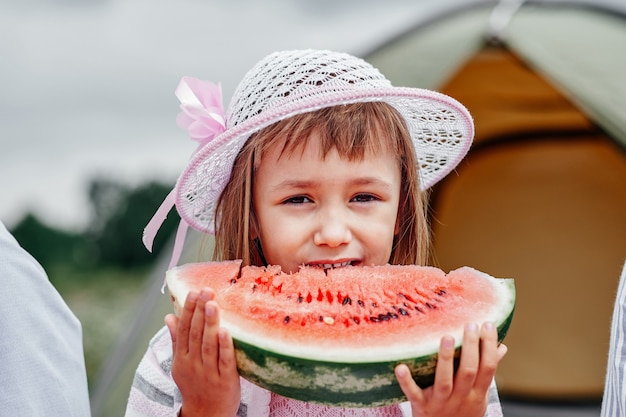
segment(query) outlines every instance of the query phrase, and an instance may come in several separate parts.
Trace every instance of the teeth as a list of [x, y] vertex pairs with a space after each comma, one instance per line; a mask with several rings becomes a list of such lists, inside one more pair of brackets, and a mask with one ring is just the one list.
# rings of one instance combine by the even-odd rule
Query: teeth
[[347, 266], [351, 264], [352, 263], [348, 261], [346, 262], [331, 264], [323, 264], [323, 268], [325, 269], [329, 269], [343, 267]]

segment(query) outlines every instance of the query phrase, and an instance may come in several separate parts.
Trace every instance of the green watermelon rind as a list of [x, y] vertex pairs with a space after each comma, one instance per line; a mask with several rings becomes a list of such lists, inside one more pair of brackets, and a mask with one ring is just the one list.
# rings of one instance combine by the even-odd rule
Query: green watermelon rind
[[[369, 347], [357, 347], [356, 351], [339, 347], [330, 351], [326, 348], [311, 350], [311, 346], [302, 346], [297, 343], [286, 343], [261, 335], [255, 335], [231, 322], [228, 311], [224, 310], [221, 317], [221, 325], [229, 329], [235, 345], [238, 369], [241, 376], [252, 382], [277, 394], [297, 400], [333, 406], [354, 407], [375, 407], [396, 404], [406, 400], [395, 377], [394, 368], [401, 363], [407, 364], [418, 386], [425, 387], [433, 384], [437, 358], [438, 340], [431, 337], [413, 345], [391, 345], [389, 349], [379, 346], [372, 352]], [[514, 279], [495, 278], [471, 268], [464, 267], [482, 276], [492, 283], [498, 301], [487, 317], [480, 320], [493, 322], [497, 327], [499, 340], [502, 341], [507, 333], [513, 317], [516, 297]], [[179, 285], [175, 275], [182, 271], [179, 267], [168, 271], [166, 278], [175, 309], [180, 308], [180, 300], [185, 299], [190, 288], [184, 284]], [[458, 325], [462, 327], [451, 332], [457, 341], [457, 361], [460, 354], [463, 322]]]
[[[263, 349], [234, 338], [238, 370], [241, 376], [255, 384], [279, 395], [301, 401], [333, 406], [357, 408], [366, 407], [377, 407], [397, 404], [406, 400], [394, 374], [395, 367], [402, 363], [408, 366], [417, 385], [423, 388], [433, 385], [438, 352], [414, 358], [390, 361], [355, 363], [343, 363], [322, 361], [283, 355], [275, 352]], [[510, 326], [514, 311], [514, 301], [508, 314], [497, 326], [499, 342], [503, 340]], [[458, 363], [461, 349], [460, 344], [456, 349], [455, 368]], [[510, 289], [514, 292], [513, 280], [510, 280]]]

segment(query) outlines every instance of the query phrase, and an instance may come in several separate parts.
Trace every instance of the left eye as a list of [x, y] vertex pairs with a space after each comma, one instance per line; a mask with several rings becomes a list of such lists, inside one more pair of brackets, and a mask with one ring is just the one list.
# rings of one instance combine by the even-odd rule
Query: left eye
[[359, 194], [355, 196], [354, 196], [351, 201], [358, 202], [367, 202], [379, 200], [378, 199], [376, 196], [369, 194]]
[[287, 199], [282, 203], [285, 204], [292, 204], [296, 205], [311, 202], [311, 201], [308, 197], [304, 196], [295, 196]]

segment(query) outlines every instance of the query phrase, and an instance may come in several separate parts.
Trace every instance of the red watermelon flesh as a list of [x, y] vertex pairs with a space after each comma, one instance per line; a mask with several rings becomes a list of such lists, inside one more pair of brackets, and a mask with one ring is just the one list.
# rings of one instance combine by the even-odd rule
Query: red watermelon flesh
[[305, 266], [296, 274], [282, 273], [279, 266], [240, 268], [240, 261], [231, 262], [187, 264], [168, 272], [168, 286], [176, 304], [182, 304], [189, 289], [199, 290], [206, 286], [215, 289], [223, 320], [235, 338], [242, 338], [261, 348], [313, 359], [347, 362], [379, 359], [382, 351], [386, 352], [385, 359], [403, 359], [409, 350], [417, 356], [437, 350], [440, 338], [445, 334], [451, 334], [460, 342], [465, 323], [501, 320], [503, 305], [505, 312], [503, 320], [512, 312], [514, 303], [508, 288], [511, 280], [496, 279], [469, 267], [460, 268], [447, 274], [438, 268], [409, 265], [393, 265], [362, 267], [348, 267], [326, 270]]

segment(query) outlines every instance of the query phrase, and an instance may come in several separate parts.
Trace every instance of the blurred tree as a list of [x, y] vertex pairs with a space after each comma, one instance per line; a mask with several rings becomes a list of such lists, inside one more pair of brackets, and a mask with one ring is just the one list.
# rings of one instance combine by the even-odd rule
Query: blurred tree
[[87, 249], [84, 245], [83, 235], [76, 233], [71, 233], [63, 231], [47, 225], [32, 213], [28, 213], [19, 223], [12, 228], [11, 232], [16, 239], [24, 249], [28, 251], [45, 269], [49, 269], [53, 265], [60, 263], [66, 263], [77, 264], [84, 255]]
[[146, 265], [154, 261], [176, 228], [180, 218], [174, 210], [165, 221], [155, 240], [152, 254], [147, 251], [141, 240], [143, 229], [163, 200], [171, 190], [173, 186], [152, 182], [133, 188], [119, 182], [97, 177], [91, 182], [88, 192], [92, 212], [89, 227], [82, 233], [73, 233], [55, 228], [44, 223], [33, 214], [28, 213], [11, 231], [20, 244], [38, 260], [46, 270], [59, 265], [75, 268], [106, 267], [120, 267], [127, 268]]
[[173, 186], [152, 182], [142, 185], [134, 189], [120, 183], [106, 179], [95, 179], [91, 184], [89, 190], [89, 198], [92, 206], [93, 216], [90, 228], [87, 232], [88, 237], [93, 242], [96, 249], [96, 258], [99, 265], [114, 265], [124, 267], [140, 266], [152, 262], [164, 246], [177, 226], [179, 217], [173, 212], [164, 223], [155, 240], [152, 255], [147, 251], [143, 245], [141, 240], [143, 229], [163, 200], [171, 190]]

